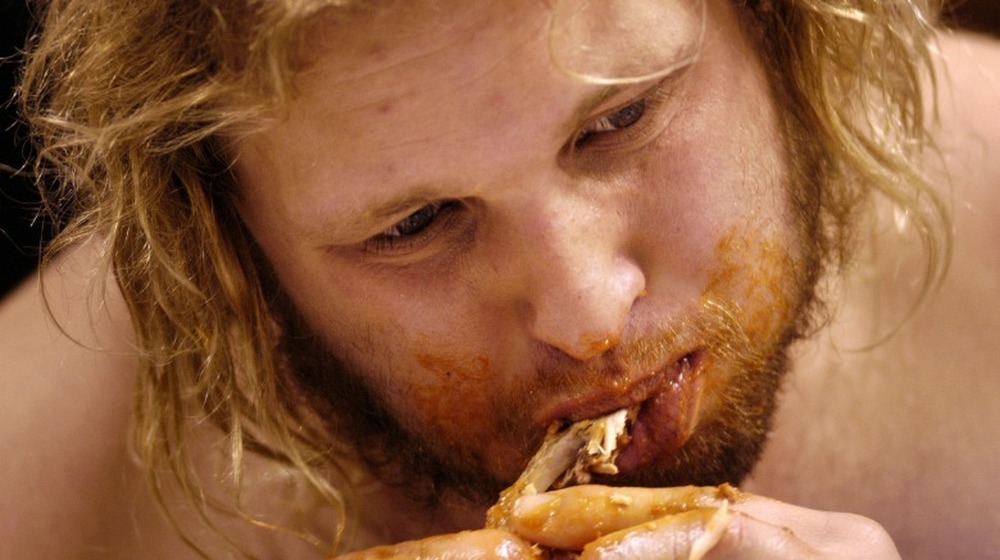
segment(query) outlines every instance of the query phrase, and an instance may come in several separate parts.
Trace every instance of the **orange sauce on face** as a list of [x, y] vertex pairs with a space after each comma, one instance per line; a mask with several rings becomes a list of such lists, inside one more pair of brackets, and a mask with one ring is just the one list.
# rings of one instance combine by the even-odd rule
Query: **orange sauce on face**
[[781, 335], [785, 325], [794, 318], [800, 303], [798, 293], [803, 276], [798, 271], [801, 266], [789, 253], [786, 246], [772, 237], [753, 237], [742, 235], [735, 227], [719, 240], [716, 251], [718, 266], [713, 273], [702, 295], [703, 299], [716, 298], [738, 303], [731, 311], [737, 314], [745, 334], [752, 341], [767, 341]]
[[585, 344], [588, 350], [590, 355], [597, 355], [603, 353], [618, 344], [619, 340], [618, 336], [614, 335], [608, 336], [595, 335], [597, 336], [586, 335], [583, 340], [588, 340], [591, 342]]
[[488, 357], [480, 355], [471, 359], [450, 354], [424, 352], [416, 355], [417, 362], [425, 369], [435, 374], [443, 381], [449, 382], [462, 381], [484, 381], [490, 378], [490, 362]]
[[438, 348], [431, 343], [413, 355], [425, 373], [416, 378], [407, 389], [406, 396], [413, 410], [419, 411], [419, 421], [426, 433], [433, 434], [436, 442], [448, 447], [451, 457], [463, 461], [484, 462], [485, 457], [478, 457], [473, 449], [485, 449], [481, 446], [468, 446], [469, 441], [482, 442], [492, 440], [496, 435], [496, 422], [505, 412], [497, 409], [495, 377], [489, 358], [483, 355], [465, 355], [440, 348], [441, 344], [437, 343]]
[[[705, 332], [707, 342], [718, 352], [709, 352], [705, 358], [717, 364], [705, 363], [708, 371], [731, 371], [730, 375], [741, 375], [745, 372], [760, 371], [779, 348], [798, 320], [811, 286], [806, 285], [809, 272], [806, 268], [809, 259], [795, 255], [796, 247], [785, 242], [776, 228], [752, 219], [746, 223], [735, 226], [719, 239], [715, 253], [715, 266], [701, 295], [701, 306], [714, 309], [727, 318], [720, 325], [718, 332]], [[719, 404], [720, 396], [729, 390], [729, 375], [712, 375], [705, 378], [704, 414], [711, 415]]]

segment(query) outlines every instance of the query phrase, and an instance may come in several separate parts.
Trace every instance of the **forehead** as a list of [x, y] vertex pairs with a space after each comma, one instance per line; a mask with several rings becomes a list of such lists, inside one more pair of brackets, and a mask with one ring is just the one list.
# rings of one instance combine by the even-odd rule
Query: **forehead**
[[479, 36], [488, 39], [499, 33], [516, 40], [525, 32], [534, 34], [543, 29], [547, 53], [556, 67], [566, 73], [589, 81], [606, 82], [636, 81], [662, 69], [681, 53], [704, 28], [707, 0], [486, 0], [471, 2], [460, 0], [415, 0], [403, 2], [374, 2], [351, 8], [331, 8], [321, 13], [309, 34], [307, 51], [313, 55], [335, 53], [343, 64], [340, 70], [347, 74], [372, 72], [393, 63], [395, 57], [416, 56]]
[[510, 114], [521, 110], [519, 100], [531, 99], [536, 103], [546, 103], [537, 79], [547, 66], [544, 39], [547, 9], [536, 0], [488, 2], [392, 2], [406, 5], [393, 10], [329, 11], [311, 27], [307, 48], [313, 60], [294, 80], [294, 94], [287, 119], [263, 135], [266, 155], [280, 162], [280, 173], [304, 172], [316, 181], [290, 180], [282, 183], [341, 185], [343, 177], [364, 177], [367, 186], [391, 182], [397, 174], [411, 175], [398, 179], [418, 181], [426, 167], [444, 168], [434, 159], [471, 145], [481, 145], [476, 136], [503, 134]]
[[[256, 168], [269, 163], [265, 183], [292, 189], [278, 203], [295, 205], [288, 214], [303, 217], [318, 214], [333, 216], [332, 204], [354, 211], [365, 207], [380, 188], [447, 183], [457, 179], [469, 184], [507, 169], [524, 168], [526, 153], [549, 159], [565, 140], [565, 125], [584, 105], [580, 101], [600, 89], [593, 81], [569, 72], [556, 58], [553, 37], [580, 37], [585, 53], [598, 53], [597, 61], [633, 61], [635, 50], [628, 48], [631, 28], [621, 28], [637, 19], [636, 13], [657, 16], [664, 32], [658, 40], [664, 66], [688, 52], [700, 28], [694, 17], [701, 0], [603, 0], [597, 12], [586, 11], [590, 3], [568, 0], [553, 5], [539, 0], [498, 0], [490, 2], [439, 0], [391, 3], [391, 8], [328, 10], [309, 26], [305, 43], [310, 63], [295, 79], [295, 96], [286, 121], [246, 142], [237, 171], [250, 160]], [[623, 12], [615, 25], [592, 25], [594, 21], [608, 22], [610, 5]]]
[[644, 77], [651, 70], [661, 68], [703, 28], [707, 0], [485, 0], [473, 2], [450, 0], [413, 0], [404, 2], [375, 2], [351, 8], [331, 8], [322, 13], [313, 27], [309, 49], [314, 53], [334, 51], [345, 61], [344, 71], [364, 72], [380, 62], [379, 58], [392, 59], [391, 52], [401, 56], [417, 55], [482, 34], [489, 40], [492, 31], [518, 38], [516, 30], [533, 31], [544, 29], [546, 46], [553, 63], [563, 71], [593, 81], [620, 81]]
[[327, 11], [310, 31], [312, 36], [307, 46], [315, 60], [296, 80], [296, 104], [301, 107], [322, 105], [338, 113], [350, 113], [375, 106], [384, 112], [388, 108], [382, 103], [389, 99], [413, 99], [430, 89], [453, 90], [474, 84], [484, 76], [501, 70], [505, 61], [514, 57], [516, 50], [526, 51], [539, 42], [546, 19], [544, 6], [535, 0], [482, 2], [454, 2], [442, 0], [434, 2], [393, 3], [393, 8], [343, 12], [336, 10]]
[[411, 100], [430, 89], [454, 91], [475, 84], [485, 76], [506, 73], [505, 91], [515, 95], [532, 96], [536, 79], [554, 71], [583, 83], [622, 82], [620, 76], [647, 77], [650, 70], [668, 72], [672, 63], [685, 58], [703, 26], [704, 0], [487, 0], [472, 2], [465, 0], [394, 0], [365, 3], [363, 7], [326, 9], [306, 29], [304, 47], [307, 66], [295, 79], [295, 108], [306, 108], [318, 118], [324, 109], [347, 115], [373, 106], [384, 112], [400, 108], [389, 101]]
[[[502, 6], [514, 7], [515, 3], [527, 7], [534, 2], [455, 2], [441, 0], [437, 1], [393, 2], [386, 6], [379, 2], [360, 8], [329, 8], [319, 14], [306, 30], [305, 57], [313, 62], [297, 81], [307, 87], [321, 74], [340, 76], [346, 81], [377, 75], [383, 72], [404, 69], [398, 65], [407, 61], [416, 60], [453, 45], [471, 41], [476, 35], [486, 40], [490, 30], [500, 27], [510, 29], [516, 22], [512, 9], [498, 9]], [[523, 18], [528, 22], [538, 18]]]

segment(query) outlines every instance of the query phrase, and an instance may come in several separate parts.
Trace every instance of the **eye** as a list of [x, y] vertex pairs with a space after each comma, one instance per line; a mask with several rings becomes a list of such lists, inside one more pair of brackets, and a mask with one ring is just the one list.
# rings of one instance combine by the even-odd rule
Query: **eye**
[[374, 252], [385, 252], [415, 249], [436, 236], [441, 231], [447, 229], [450, 222], [461, 207], [461, 203], [456, 200], [442, 200], [427, 204], [410, 214], [393, 225], [365, 241], [365, 249]]
[[598, 118], [579, 131], [574, 141], [575, 146], [580, 146], [591, 140], [593, 136], [623, 130], [633, 126], [640, 121], [646, 111], [646, 98], [641, 98], [633, 103]]
[[[663, 132], [680, 109], [685, 76], [692, 65], [686, 64], [667, 76], [649, 85], [613, 109], [595, 115], [583, 123], [570, 138], [561, 154], [572, 157], [573, 165], [607, 165], [604, 159], [609, 154], [618, 155], [639, 150], [645, 146]], [[595, 157], [603, 160], [598, 162]]]
[[441, 209], [443, 202], [434, 202], [419, 209], [383, 232], [379, 235], [389, 238], [398, 238], [411, 236], [419, 234], [429, 226], [436, 218]]

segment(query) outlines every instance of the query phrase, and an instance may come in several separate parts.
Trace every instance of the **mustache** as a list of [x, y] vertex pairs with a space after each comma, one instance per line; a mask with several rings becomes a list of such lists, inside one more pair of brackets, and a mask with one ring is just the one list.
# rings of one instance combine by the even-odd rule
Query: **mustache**
[[767, 363], [771, 348], [769, 344], [762, 348], [761, 341], [753, 340], [744, 325], [738, 305], [714, 298], [706, 297], [699, 301], [692, 311], [664, 326], [656, 333], [640, 333], [624, 340], [601, 356], [582, 362], [556, 352], [550, 352], [540, 359], [535, 372], [536, 379], [526, 381], [535, 385], [542, 381], [548, 387], [556, 391], [598, 382], [613, 383], [629, 377], [653, 372], [696, 353], [710, 354], [715, 358], [738, 364], [743, 368], [756, 369]]

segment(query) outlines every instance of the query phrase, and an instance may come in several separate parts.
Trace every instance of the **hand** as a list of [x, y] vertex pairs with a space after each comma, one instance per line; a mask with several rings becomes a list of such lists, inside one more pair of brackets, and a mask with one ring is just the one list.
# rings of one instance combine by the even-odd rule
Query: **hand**
[[426, 560], [439, 559], [456, 560], [531, 559], [540, 553], [528, 543], [508, 532], [494, 529], [480, 530], [441, 535], [419, 540], [408, 541], [394, 545], [381, 546], [337, 557], [338, 560], [393, 559], [404, 560]]
[[855, 515], [816, 511], [741, 492], [725, 485], [721, 487], [647, 488], [618, 488], [599, 486], [580, 486], [523, 497], [514, 502], [509, 528], [526, 541], [540, 544], [554, 550], [581, 551], [580, 559], [645, 558], [670, 559], [739, 559], [810, 558], [899, 559], [899, 554], [887, 533], [874, 521]]

